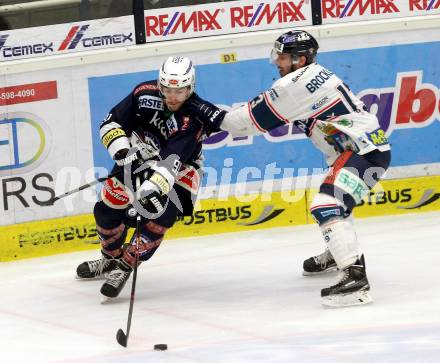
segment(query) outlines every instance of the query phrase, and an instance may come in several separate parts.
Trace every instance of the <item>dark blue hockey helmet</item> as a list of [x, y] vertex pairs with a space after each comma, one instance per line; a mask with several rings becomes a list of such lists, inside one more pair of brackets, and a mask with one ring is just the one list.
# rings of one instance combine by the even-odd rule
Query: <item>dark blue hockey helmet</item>
[[295, 64], [299, 56], [306, 56], [306, 64], [310, 64], [316, 62], [316, 57], [317, 51], [319, 47], [318, 43], [314, 37], [309, 33], [303, 30], [294, 30], [285, 33], [276, 39], [271, 55], [272, 62], [274, 62], [278, 55], [279, 54], [290, 54], [292, 57], [292, 62]]

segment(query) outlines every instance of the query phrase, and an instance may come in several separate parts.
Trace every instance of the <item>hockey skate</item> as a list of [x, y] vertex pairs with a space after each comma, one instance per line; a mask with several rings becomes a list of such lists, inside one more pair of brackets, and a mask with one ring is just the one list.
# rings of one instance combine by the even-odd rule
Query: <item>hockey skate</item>
[[333, 272], [337, 270], [337, 266], [335, 261], [330, 251], [327, 248], [324, 252], [319, 255], [311, 257], [304, 261], [303, 266], [303, 276], [310, 276]]
[[127, 262], [122, 259], [117, 263], [117, 266], [108, 274], [106, 282], [102, 286], [100, 291], [102, 295], [102, 303], [104, 303], [111, 298], [115, 298], [119, 295], [126, 283], [130, 276], [133, 269]]
[[321, 290], [322, 305], [330, 307], [342, 307], [367, 304], [373, 301], [369, 293], [370, 288], [368, 280], [366, 275], [365, 262], [363, 254], [355, 263], [342, 270], [343, 275], [339, 282], [335, 285]]
[[81, 263], [77, 268], [77, 274], [76, 278], [80, 280], [85, 279], [87, 280], [92, 279], [99, 279], [106, 278], [107, 274], [117, 266], [117, 262], [120, 257], [112, 257], [101, 250], [102, 256], [100, 259], [88, 261]]

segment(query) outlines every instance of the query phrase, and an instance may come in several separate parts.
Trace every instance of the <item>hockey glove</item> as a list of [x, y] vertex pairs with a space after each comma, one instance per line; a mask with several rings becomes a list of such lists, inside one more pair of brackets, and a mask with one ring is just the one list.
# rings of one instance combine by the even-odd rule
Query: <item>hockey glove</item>
[[151, 133], [145, 130], [140, 130], [136, 131], [133, 131], [130, 140], [130, 144], [139, 151], [138, 156], [141, 156], [143, 160], [150, 160], [155, 159], [159, 155], [160, 147], [160, 143], [157, 137]]
[[159, 153], [159, 144], [157, 139], [153, 136], [147, 132], [143, 131], [133, 131], [130, 139], [131, 149], [124, 148], [116, 152], [114, 156], [114, 159], [117, 165], [122, 167], [129, 164], [132, 164], [136, 167], [141, 165], [143, 161], [152, 159], [156, 158]]
[[223, 120], [226, 114], [226, 111], [222, 110], [216, 106], [209, 102], [204, 100], [197, 96], [194, 96], [187, 102], [186, 109], [200, 121], [201, 121], [205, 128], [209, 133], [221, 131], [220, 127]]
[[144, 176], [146, 179], [142, 184], [139, 191], [139, 200], [143, 206], [147, 209], [148, 212], [155, 214], [162, 213], [165, 208], [167, 200], [167, 194], [170, 192], [175, 180], [174, 176], [164, 167], [154, 164], [145, 172]]
[[150, 213], [154, 215], [161, 214], [165, 209], [167, 202], [167, 197], [162, 195], [157, 191], [153, 185], [144, 185], [147, 181], [143, 185], [144, 189], [149, 187], [153, 188], [149, 190], [144, 190], [143, 196], [139, 201], [146, 210]]
[[137, 150], [132, 150], [132, 152], [131, 153], [129, 149], [122, 149], [115, 153], [114, 158], [115, 162], [118, 166], [122, 167], [129, 164], [132, 164], [133, 162], [141, 160], [139, 151]]

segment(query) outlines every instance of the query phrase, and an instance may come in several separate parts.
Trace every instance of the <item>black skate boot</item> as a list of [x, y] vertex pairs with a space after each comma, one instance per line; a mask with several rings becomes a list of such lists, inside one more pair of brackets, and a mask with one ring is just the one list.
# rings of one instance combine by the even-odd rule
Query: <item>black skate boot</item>
[[321, 290], [322, 305], [331, 307], [340, 307], [367, 304], [373, 301], [369, 293], [370, 288], [366, 273], [364, 256], [362, 255], [355, 263], [342, 270], [343, 275], [340, 281], [335, 285]]
[[106, 282], [103, 284], [100, 291], [103, 296], [103, 303], [109, 298], [113, 298], [117, 297], [125, 285], [130, 276], [133, 269], [123, 258], [117, 264], [116, 268], [114, 269], [108, 274]]
[[337, 265], [330, 251], [327, 248], [322, 254], [312, 257], [304, 261], [303, 266], [303, 276], [309, 276], [332, 272], [337, 270]]
[[84, 262], [80, 264], [77, 268], [77, 279], [96, 279], [105, 278], [108, 272], [115, 268], [118, 260], [122, 255], [115, 257], [109, 255], [103, 251], [101, 251], [102, 255], [100, 259], [89, 261]]

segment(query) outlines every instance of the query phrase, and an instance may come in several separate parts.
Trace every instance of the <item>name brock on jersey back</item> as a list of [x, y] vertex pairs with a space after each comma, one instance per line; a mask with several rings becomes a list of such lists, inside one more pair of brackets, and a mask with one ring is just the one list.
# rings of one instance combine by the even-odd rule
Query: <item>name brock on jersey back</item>
[[310, 93], [313, 93], [331, 77], [334, 73], [326, 69], [322, 69], [308, 84], [307, 82], [306, 87]]

